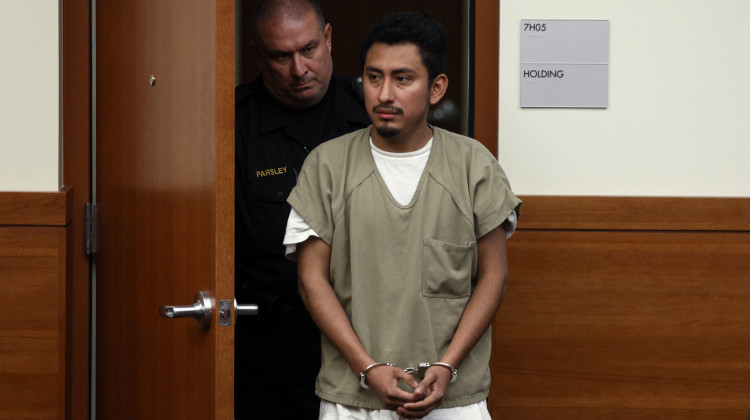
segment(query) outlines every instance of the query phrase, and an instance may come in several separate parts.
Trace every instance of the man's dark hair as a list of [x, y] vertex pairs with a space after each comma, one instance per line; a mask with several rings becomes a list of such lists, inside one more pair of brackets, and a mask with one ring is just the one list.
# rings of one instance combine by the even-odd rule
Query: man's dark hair
[[285, 16], [300, 19], [304, 17], [308, 12], [313, 11], [316, 15], [321, 31], [325, 32], [326, 23], [322, 12], [319, 6], [315, 0], [260, 0], [256, 6], [253, 14], [252, 25], [252, 30], [253, 38], [257, 43], [262, 41], [258, 28], [261, 22]]
[[438, 75], [445, 72], [445, 37], [442, 24], [425, 13], [417, 12], [400, 12], [387, 15], [374, 24], [365, 39], [360, 50], [360, 58], [363, 68], [369, 49], [376, 43], [383, 43], [390, 46], [408, 43], [414, 43], [417, 47], [423, 64], [428, 71], [430, 85]]

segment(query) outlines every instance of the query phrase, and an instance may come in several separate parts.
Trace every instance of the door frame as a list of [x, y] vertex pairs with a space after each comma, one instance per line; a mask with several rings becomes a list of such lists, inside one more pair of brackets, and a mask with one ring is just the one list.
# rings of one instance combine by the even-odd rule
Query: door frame
[[474, 42], [472, 70], [473, 75], [471, 91], [473, 96], [472, 107], [473, 132], [469, 134], [478, 140], [497, 157], [498, 149], [498, 122], [499, 52], [499, 10], [500, 0], [474, 0], [473, 16], [470, 17], [474, 22]]
[[79, 419], [90, 418], [89, 396], [90, 392], [90, 304], [91, 300], [90, 279], [90, 260], [85, 253], [85, 204], [90, 201], [91, 185], [91, 170], [90, 166], [91, 146], [91, 36], [90, 26], [91, 5], [89, 0], [60, 0], [60, 122], [61, 184], [72, 191], [72, 203], [68, 203], [72, 208], [71, 234], [68, 239], [67, 247], [70, 251], [66, 283], [67, 307], [65, 365], [65, 416], [69, 419]]

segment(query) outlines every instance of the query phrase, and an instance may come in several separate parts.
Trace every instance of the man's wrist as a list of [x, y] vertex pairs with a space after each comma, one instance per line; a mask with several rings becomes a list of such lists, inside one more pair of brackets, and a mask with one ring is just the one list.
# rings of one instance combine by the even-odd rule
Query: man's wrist
[[450, 377], [449, 383], [452, 383], [456, 381], [458, 373], [458, 371], [456, 368], [449, 364], [444, 362], [436, 362], [431, 364], [431, 366], [440, 366], [445, 368], [449, 370], [451, 374], [451, 379]]
[[393, 366], [393, 364], [384, 362], [378, 362], [369, 365], [365, 369], [360, 372], [360, 383], [361, 387], [365, 389], [369, 389], [370, 388], [366, 383], [366, 374], [372, 369], [379, 366]]
[[[458, 372], [456, 368], [449, 364], [444, 362], [440, 362], [428, 363], [424, 362], [419, 364], [418, 370], [416, 370], [417, 376], [421, 379], [423, 379], [426, 372], [430, 367], [435, 366], [440, 366], [449, 370], [451, 374], [450, 378], [449, 383], [455, 382]], [[415, 370], [411, 368], [412, 372]]]

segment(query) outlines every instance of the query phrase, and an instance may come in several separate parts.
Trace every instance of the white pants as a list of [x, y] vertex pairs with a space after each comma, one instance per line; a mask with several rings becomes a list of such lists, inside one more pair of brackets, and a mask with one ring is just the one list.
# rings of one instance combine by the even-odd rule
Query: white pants
[[[376, 410], [371, 410], [332, 403], [321, 399], [319, 420], [402, 420], [394, 411], [382, 409]], [[435, 409], [422, 420], [491, 420], [487, 407], [486, 400], [475, 404], [460, 407]]]

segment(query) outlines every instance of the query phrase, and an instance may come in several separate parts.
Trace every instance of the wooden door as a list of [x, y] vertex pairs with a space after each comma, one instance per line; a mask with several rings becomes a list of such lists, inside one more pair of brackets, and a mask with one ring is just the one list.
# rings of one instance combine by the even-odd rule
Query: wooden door
[[201, 331], [192, 319], [169, 319], [158, 316], [160, 305], [191, 305], [196, 291], [207, 291], [216, 301], [233, 299], [233, 254], [234, 216], [233, 211], [234, 113], [234, 2], [226, 0], [133, 1], [103, 0], [96, 1], [96, 200], [99, 210], [99, 236], [96, 260], [96, 416], [100, 419], [231, 419], [233, 415], [233, 327], [220, 327], [215, 309], [209, 331]]

